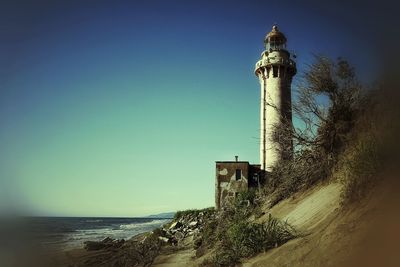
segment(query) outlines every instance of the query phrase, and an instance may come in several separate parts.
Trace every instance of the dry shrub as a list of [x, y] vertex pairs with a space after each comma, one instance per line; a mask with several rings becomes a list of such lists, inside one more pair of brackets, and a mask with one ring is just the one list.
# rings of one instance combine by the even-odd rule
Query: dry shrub
[[342, 194], [344, 202], [350, 202], [362, 199], [377, 181], [382, 165], [381, 158], [379, 155], [379, 146], [375, 137], [370, 134], [364, 134], [356, 140], [354, 142], [342, 155], [337, 167], [337, 171], [335, 174], [344, 185], [343, 194]]
[[274, 171], [269, 174], [267, 182], [264, 191], [265, 196], [268, 196], [270, 200], [270, 206], [274, 206], [278, 202], [291, 196], [295, 193], [303, 189], [309, 188], [317, 182], [325, 179], [329, 176], [331, 167], [329, 166], [329, 162], [322, 156], [307, 152], [291, 160], [280, 161]]
[[[290, 157], [283, 157], [271, 173], [267, 174], [266, 180], [265, 193], [270, 199], [271, 206], [301, 190], [309, 187], [320, 181], [330, 177], [333, 169], [337, 163], [340, 154], [344, 151], [351, 140], [352, 132], [363, 107], [362, 98], [362, 87], [356, 78], [354, 70], [347, 61], [340, 58], [334, 61], [322, 56], [316, 56], [314, 63], [310, 65], [297, 85], [296, 100], [293, 105], [293, 114], [300, 126], [296, 127], [290, 127], [290, 123], [284, 121], [275, 128], [274, 138], [276, 142], [280, 142], [285, 150], [283, 145], [293, 143], [294, 147], [294, 155]], [[281, 155], [286, 155], [287, 151], [281, 151]]]
[[356, 122], [351, 138], [344, 151], [340, 156], [337, 166], [335, 168], [334, 176], [344, 184], [342, 195], [343, 200], [343, 204], [361, 200], [376, 184], [381, 176], [384, 169], [384, 164], [388, 162], [388, 150], [388, 145], [390, 142], [392, 133], [389, 126], [392, 120], [392, 116], [382, 109], [387, 108], [380, 93], [381, 91], [371, 91], [363, 98], [363, 111]]

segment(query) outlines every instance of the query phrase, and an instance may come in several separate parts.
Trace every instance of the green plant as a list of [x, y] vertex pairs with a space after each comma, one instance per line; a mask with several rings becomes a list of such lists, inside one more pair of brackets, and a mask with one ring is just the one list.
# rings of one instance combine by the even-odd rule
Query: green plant
[[298, 232], [290, 225], [286, 222], [280, 220], [269, 215], [267, 221], [263, 223], [252, 223], [245, 221], [232, 221], [227, 227], [227, 229], [221, 237], [220, 244], [216, 251], [213, 261], [213, 266], [232, 266], [238, 262], [242, 258], [248, 257], [281, 245], [290, 240], [298, 236]]
[[254, 205], [255, 204], [256, 194], [256, 189], [252, 188], [247, 189], [249, 190], [243, 192], [239, 192], [235, 199], [235, 201], [234, 205], [237, 206], [245, 205], [246, 206]]
[[[198, 244], [196, 246], [200, 247], [198, 246], [202, 245], [209, 246], [214, 244], [217, 238], [217, 234], [216, 233], [218, 225], [218, 223], [217, 219], [214, 218], [207, 221], [206, 222], [202, 231], [200, 239], [202, 241], [197, 241]], [[202, 242], [201, 243], [201, 244], [198, 243]]]
[[241, 256], [247, 257], [264, 250], [264, 251], [279, 246], [287, 241], [296, 237], [297, 233], [293, 227], [286, 222], [276, 219], [270, 215], [265, 223], [254, 223], [242, 222], [231, 226], [228, 231], [228, 237], [230, 241], [240, 252]]
[[173, 220], [175, 221], [178, 220], [183, 217], [190, 216], [198, 216], [200, 212], [201, 213], [208, 215], [213, 213], [215, 212], [215, 208], [214, 207], [211, 207], [207, 208], [198, 210], [196, 209], [190, 210], [178, 211], [176, 212]]

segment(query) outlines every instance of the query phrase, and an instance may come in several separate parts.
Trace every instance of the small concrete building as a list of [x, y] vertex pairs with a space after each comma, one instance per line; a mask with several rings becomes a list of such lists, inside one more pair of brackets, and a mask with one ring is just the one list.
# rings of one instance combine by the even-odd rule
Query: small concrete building
[[233, 202], [236, 196], [240, 192], [244, 192], [251, 188], [257, 188], [260, 184], [262, 182], [260, 178], [260, 164], [253, 165], [246, 161], [239, 161], [216, 161], [216, 168], [215, 203], [216, 209], [220, 209], [227, 204]]

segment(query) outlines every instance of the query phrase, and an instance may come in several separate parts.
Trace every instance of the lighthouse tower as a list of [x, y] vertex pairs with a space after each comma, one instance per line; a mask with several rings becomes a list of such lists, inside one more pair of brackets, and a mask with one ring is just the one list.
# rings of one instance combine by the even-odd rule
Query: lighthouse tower
[[293, 145], [291, 140], [287, 138], [283, 138], [279, 141], [279, 135], [276, 130], [291, 126], [292, 119], [291, 104], [291, 86], [292, 78], [296, 73], [296, 64], [291, 58], [292, 55], [286, 49], [286, 44], [287, 40], [284, 34], [278, 30], [278, 26], [273, 26], [272, 31], [266, 35], [264, 42], [265, 46], [265, 51], [261, 53], [261, 58], [256, 64], [255, 69], [255, 73], [259, 79], [261, 87], [260, 124], [260, 158], [261, 170], [268, 172], [272, 171], [280, 159], [291, 157], [293, 150]]

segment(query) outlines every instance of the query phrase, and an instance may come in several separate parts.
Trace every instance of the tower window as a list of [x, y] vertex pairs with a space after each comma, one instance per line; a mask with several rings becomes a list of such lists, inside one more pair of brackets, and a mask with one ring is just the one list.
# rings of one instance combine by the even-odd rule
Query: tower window
[[272, 70], [273, 68], [273, 77], [278, 77], [278, 70], [277, 66], [273, 66]]
[[236, 180], [240, 180], [241, 178], [241, 169], [236, 169]]

